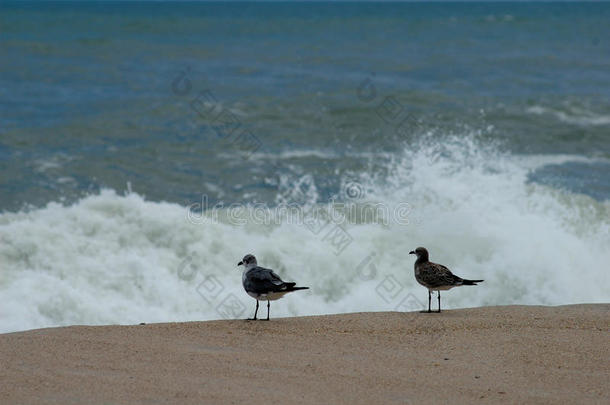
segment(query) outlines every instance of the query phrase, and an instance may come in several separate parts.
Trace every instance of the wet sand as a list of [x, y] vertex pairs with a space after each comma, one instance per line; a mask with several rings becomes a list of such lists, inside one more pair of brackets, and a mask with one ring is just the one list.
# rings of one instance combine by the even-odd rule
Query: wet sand
[[444, 311], [440, 314], [410, 313], [363, 313], [276, 319], [267, 322], [238, 320], [121, 326], [78, 326], [44, 329], [0, 335], [0, 404], [228, 404], [249, 403], [324, 404], [527, 403], [531, 404], [584, 403], [610, 404], [610, 303], [553, 307], [529, 306], [487, 307]]

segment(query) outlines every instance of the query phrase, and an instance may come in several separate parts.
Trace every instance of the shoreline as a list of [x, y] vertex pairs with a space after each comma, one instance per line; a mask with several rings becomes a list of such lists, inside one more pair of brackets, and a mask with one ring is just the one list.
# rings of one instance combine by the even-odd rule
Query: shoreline
[[554, 307], [534, 306], [504, 306], [446, 310], [441, 313], [373, 312], [271, 319], [267, 321], [228, 320], [137, 325], [83, 326], [58, 327], [0, 334], [1, 381], [0, 402], [4, 404], [79, 403], [145, 404], [154, 403], [264, 403], [269, 401], [310, 404], [323, 403], [521, 403], [607, 403], [610, 399], [610, 344], [610, 304], [580, 304]]

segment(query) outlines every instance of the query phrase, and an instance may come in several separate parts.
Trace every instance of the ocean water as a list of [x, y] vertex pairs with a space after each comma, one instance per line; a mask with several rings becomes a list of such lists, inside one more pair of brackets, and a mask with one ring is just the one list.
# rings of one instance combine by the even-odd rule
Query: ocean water
[[464, 277], [486, 279], [480, 286], [459, 288], [443, 294], [444, 308], [513, 304], [559, 304], [610, 301], [610, 25], [610, 4], [490, 3], [217, 3], [1, 2], [0, 11], [0, 332], [62, 325], [201, 320], [252, 316], [254, 301], [243, 292], [237, 262], [247, 253], [255, 253], [261, 265], [312, 289], [297, 292], [272, 305], [272, 317], [362, 311], [419, 310], [425, 303], [427, 292], [414, 281], [410, 249], [426, 245], [432, 258]]

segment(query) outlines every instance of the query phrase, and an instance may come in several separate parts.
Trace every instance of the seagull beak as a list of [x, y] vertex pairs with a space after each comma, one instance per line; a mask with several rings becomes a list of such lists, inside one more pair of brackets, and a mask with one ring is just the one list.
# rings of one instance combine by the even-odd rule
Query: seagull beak
[[415, 251], [410, 251], [409, 254], [416, 254]]
[[243, 261], [241, 261], [236, 265], [238, 266], [243, 265]]

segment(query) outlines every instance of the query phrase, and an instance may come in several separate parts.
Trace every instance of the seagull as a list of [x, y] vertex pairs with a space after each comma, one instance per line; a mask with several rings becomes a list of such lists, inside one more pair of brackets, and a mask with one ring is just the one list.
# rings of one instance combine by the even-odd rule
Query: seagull
[[248, 318], [248, 320], [256, 320], [259, 306], [259, 300], [267, 300], [267, 317], [265, 320], [269, 320], [270, 301], [280, 299], [287, 293], [298, 290], [309, 289], [309, 287], [295, 287], [296, 283], [292, 282], [284, 282], [273, 270], [257, 266], [257, 259], [251, 254], [247, 254], [236, 266], [244, 265], [244, 270], [242, 276], [242, 283], [245, 290], [249, 295], [257, 300], [255, 313], [253, 318]]
[[438, 312], [441, 313], [440, 294], [440, 290], [448, 290], [456, 286], [469, 285], [478, 285], [476, 284], [485, 280], [473, 280], [463, 279], [455, 275], [446, 267], [429, 261], [429, 255], [427, 249], [418, 246], [414, 251], [410, 251], [409, 254], [415, 254], [417, 259], [414, 265], [415, 275], [417, 282], [427, 288], [429, 295], [428, 299], [429, 303], [428, 313], [432, 312], [430, 307], [431, 305], [431, 291], [438, 291]]

